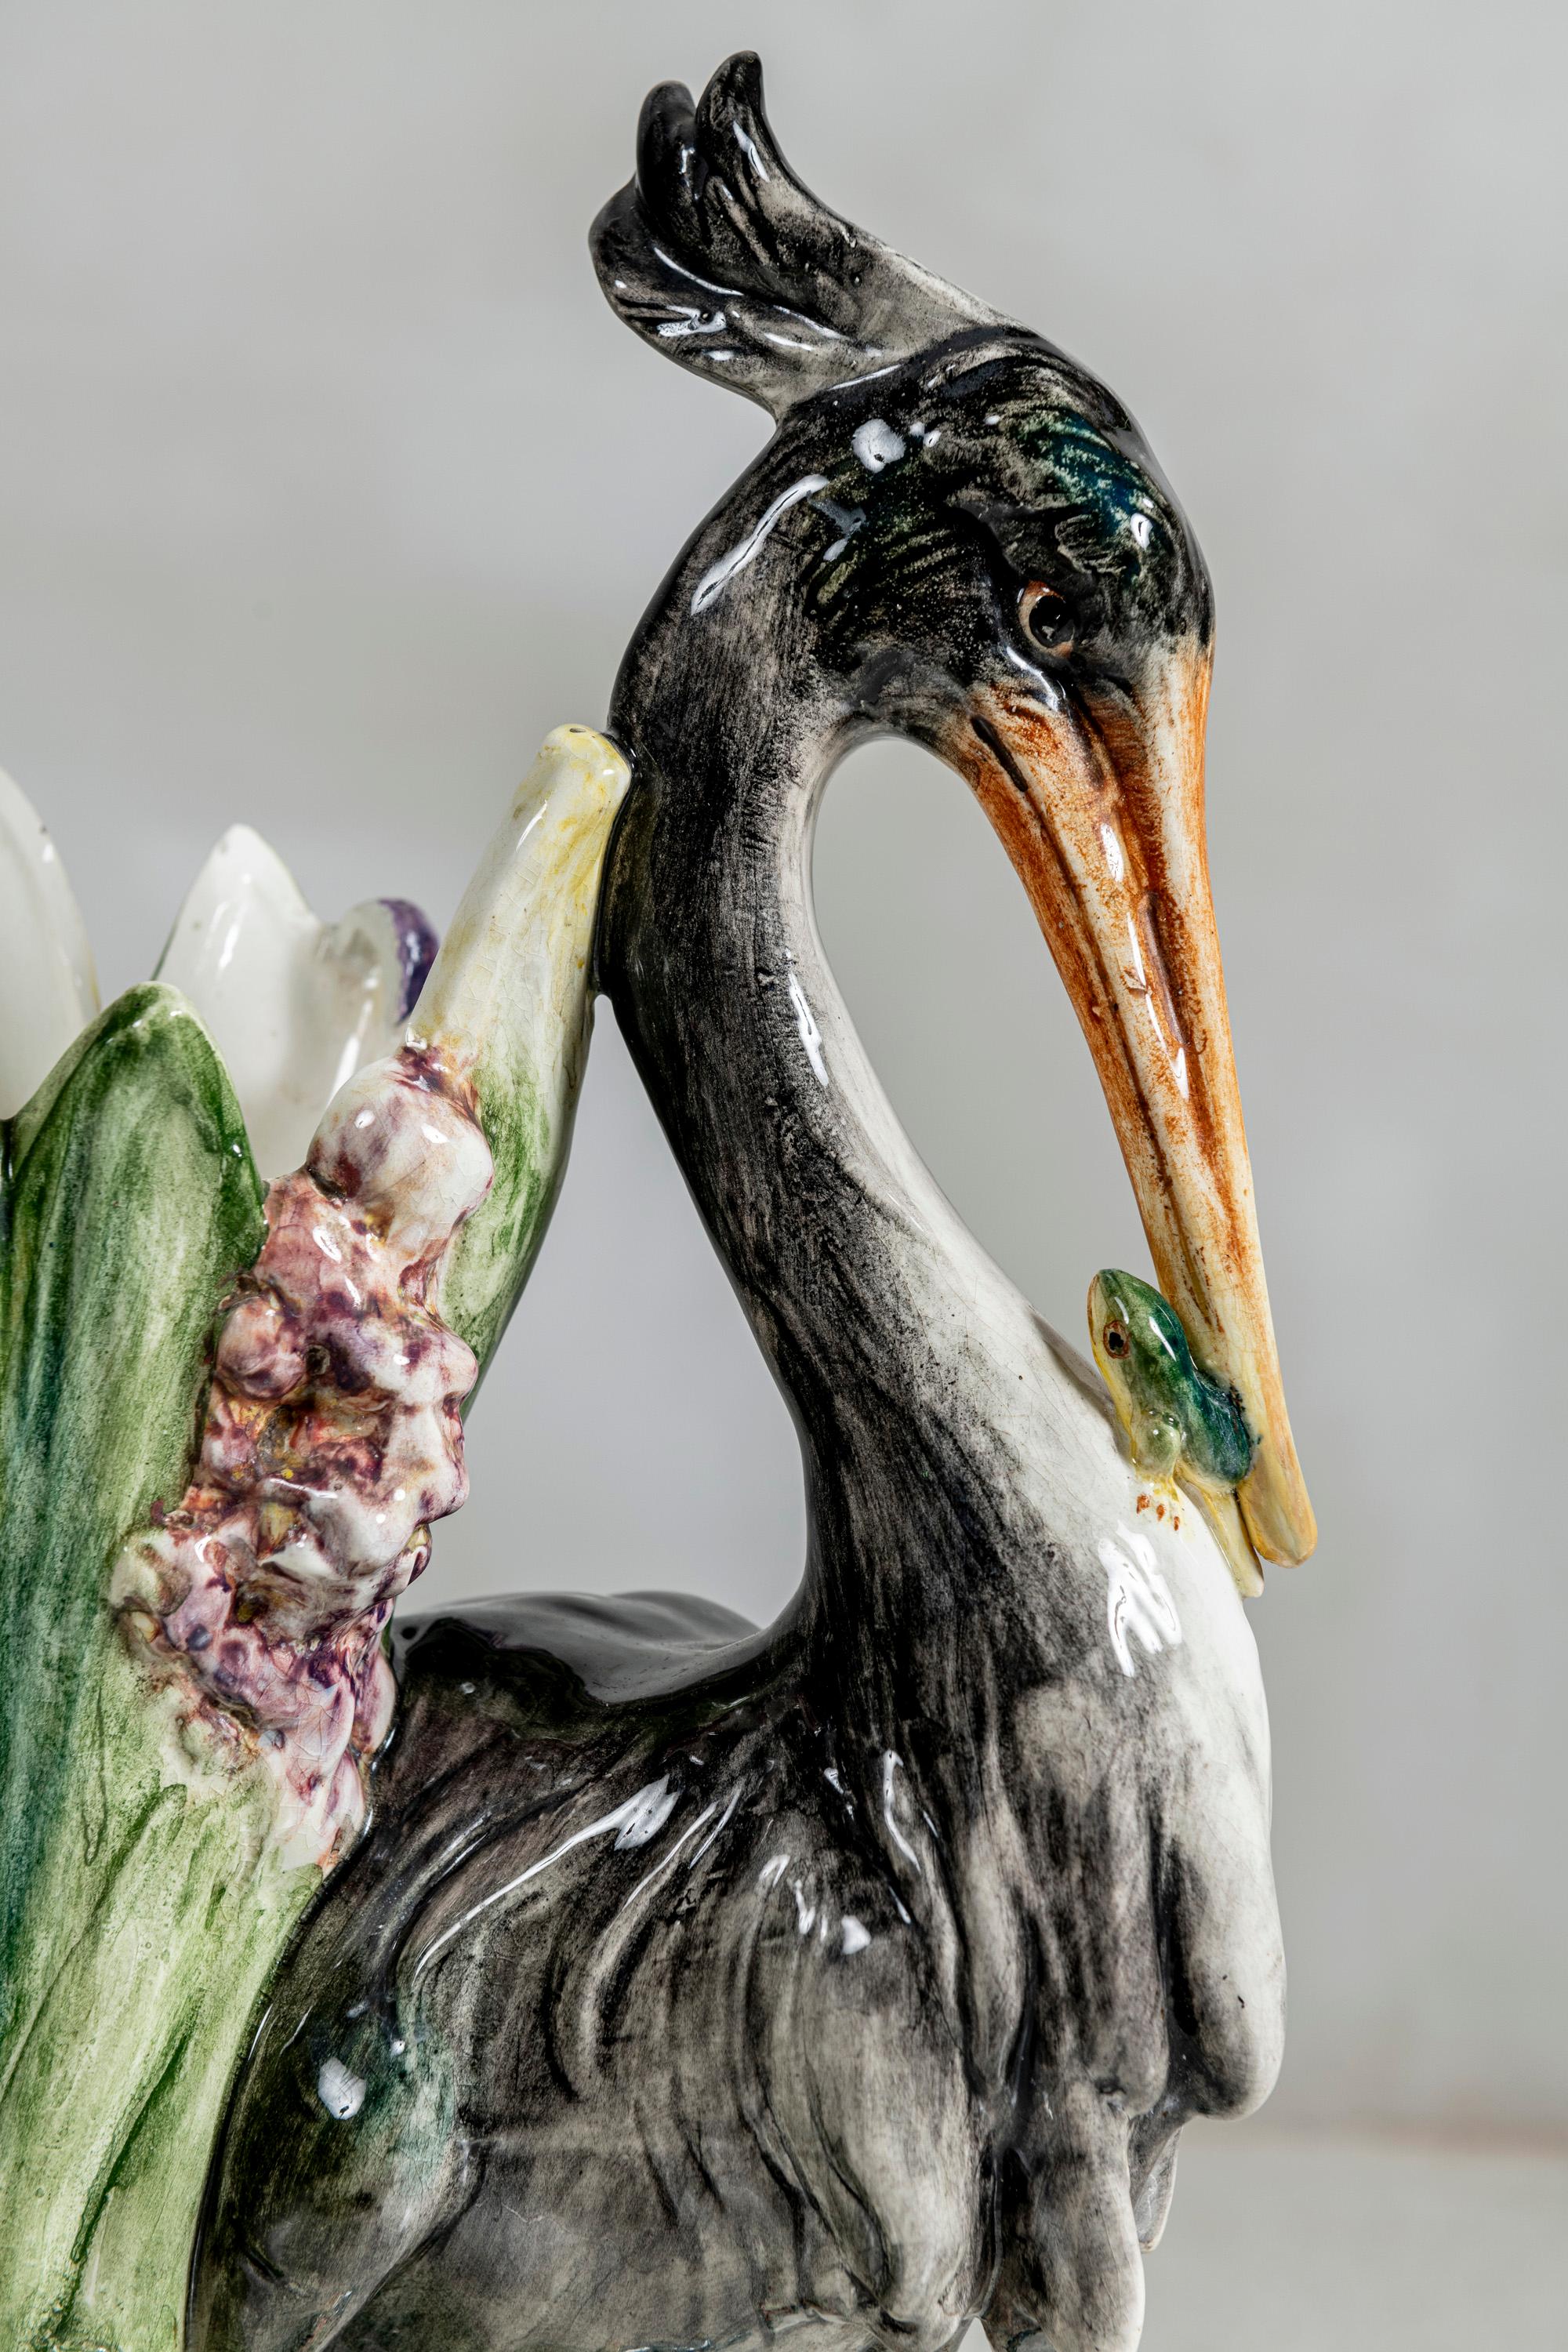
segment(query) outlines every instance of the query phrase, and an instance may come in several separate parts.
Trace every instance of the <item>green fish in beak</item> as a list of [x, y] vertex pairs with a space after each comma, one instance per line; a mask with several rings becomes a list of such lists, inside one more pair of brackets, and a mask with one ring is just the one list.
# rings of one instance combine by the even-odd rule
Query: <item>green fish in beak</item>
[[1110, 1268], [1096, 1275], [1088, 1297], [1091, 1349], [1125, 1433], [1133, 1464], [1153, 1482], [1181, 1485], [1202, 1507], [1243, 1596], [1251, 1597], [1262, 1590], [1261, 1573], [1234, 1496], [1252, 1465], [1256, 1446], [1235, 1391], [1218, 1383], [1195, 1362], [1182, 1322], [1165, 1298], [1152, 1286], [1129, 1273]]

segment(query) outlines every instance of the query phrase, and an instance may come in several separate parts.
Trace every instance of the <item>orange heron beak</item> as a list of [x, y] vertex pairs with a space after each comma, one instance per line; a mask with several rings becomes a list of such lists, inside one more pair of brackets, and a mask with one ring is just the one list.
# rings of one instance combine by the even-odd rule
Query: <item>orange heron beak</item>
[[1197, 1360], [1238, 1396], [1257, 1448], [1238, 1498], [1248, 1538], [1263, 1559], [1295, 1564], [1312, 1552], [1317, 1530], [1289, 1423], [1268, 1304], [1209, 881], [1205, 831], [1204, 749], [1210, 663], [1207, 646], [1194, 637], [1161, 649], [1135, 693], [1108, 687], [1045, 700], [1020, 683], [978, 688], [946, 752], [972, 784], [1023, 880], [1092, 1051], [1137, 1200], [1160, 1288], [1180, 1316]]

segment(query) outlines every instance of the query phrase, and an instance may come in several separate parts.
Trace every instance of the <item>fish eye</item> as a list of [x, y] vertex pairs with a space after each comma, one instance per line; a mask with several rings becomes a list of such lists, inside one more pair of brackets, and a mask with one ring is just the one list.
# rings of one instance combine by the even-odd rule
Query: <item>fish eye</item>
[[1122, 1358], [1129, 1352], [1130, 1341], [1126, 1327], [1119, 1321], [1113, 1321], [1106, 1325], [1103, 1335], [1103, 1344], [1107, 1354], [1114, 1358]]
[[1066, 598], [1047, 583], [1032, 581], [1021, 591], [1018, 601], [1018, 619], [1026, 635], [1039, 649], [1058, 653], [1071, 650], [1070, 614]]

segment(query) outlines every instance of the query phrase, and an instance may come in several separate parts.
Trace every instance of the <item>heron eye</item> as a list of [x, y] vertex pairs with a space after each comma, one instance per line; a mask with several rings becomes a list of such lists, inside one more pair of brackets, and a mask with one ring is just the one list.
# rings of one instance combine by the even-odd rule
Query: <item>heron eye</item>
[[1071, 635], [1068, 602], [1058, 591], [1045, 583], [1037, 582], [1028, 583], [1021, 593], [1018, 604], [1019, 622], [1029, 640], [1041, 649], [1059, 653], [1070, 648]]
[[1103, 1342], [1107, 1354], [1114, 1358], [1121, 1358], [1128, 1353], [1130, 1345], [1128, 1333], [1124, 1326], [1113, 1321], [1106, 1327], [1103, 1337]]

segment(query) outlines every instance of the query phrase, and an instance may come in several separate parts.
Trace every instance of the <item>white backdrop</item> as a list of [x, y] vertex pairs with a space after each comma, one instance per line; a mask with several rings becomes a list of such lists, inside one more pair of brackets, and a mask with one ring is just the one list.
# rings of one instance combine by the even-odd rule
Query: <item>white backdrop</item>
[[[1561, 917], [1564, 318], [1559, 102], [1568, 56], [1561, 12], [1433, 0], [1321, 0], [1312, 9], [1109, 0], [1095, 7], [575, 4], [9, 0], [0, 16], [0, 755], [56, 830], [113, 990], [150, 968], [187, 878], [222, 825], [241, 814], [270, 835], [326, 912], [377, 890], [420, 896], [440, 920], [544, 730], [601, 717], [618, 650], [678, 544], [759, 443], [763, 417], [646, 353], [600, 303], [583, 241], [593, 211], [628, 172], [642, 89], [758, 46], [784, 148], [829, 201], [1080, 354], [1133, 405], [1195, 521], [1216, 580], [1221, 633], [1210, 754], [1212, 854], [1267, 1249], [1294, 1420], [1323, 1529], [1321, 1554], [1255, 1607], [1276, 1722], [1279, 1870], [1293, 1969], [1293, 2033], [1279, 2115], [1563, 2133], [1568, 2124], [1562, 1675], [1563, 1671]], [[605, 1014], [564, 1202], [526, 1304], [470, 1427], [473, 1502], [441, 1536], [426, 1591], [688, 1582], [764, 1616], [798, 1574], [803, 1525], [792, 1437]], [[1075, 1339], [1092, 1269], [1143, 1257], [1089, 1063], [1015, 881], [960, 785], [909, 751], [858, 758], [829, 796], [817, 860], [827, 946], [893, 1098], [951, 1197], [1014, 1276]]]

